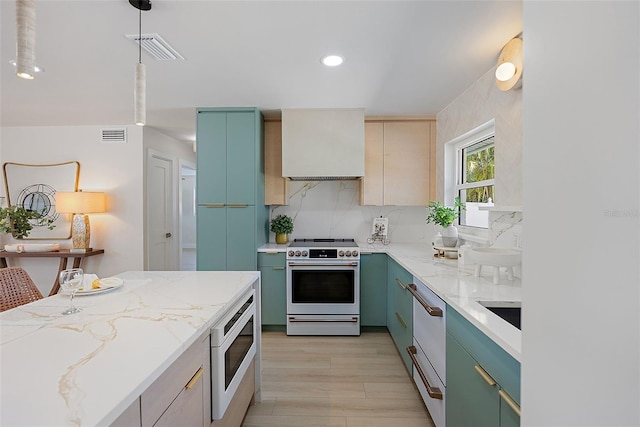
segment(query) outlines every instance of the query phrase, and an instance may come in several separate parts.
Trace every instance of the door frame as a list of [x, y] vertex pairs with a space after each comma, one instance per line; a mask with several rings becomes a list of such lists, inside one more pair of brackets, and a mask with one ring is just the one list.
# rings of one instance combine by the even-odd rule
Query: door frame
[[145, 183], [144, 212], [145, 223], [144, 232], [145, 248], [144, 265], [144, 269], [148, 271], [149, 265], [150, 243], [149, 217], [150, 207], [149, 194], [147, 190], [149, 185], [149, 167], [150, 159], [153, 158], [164, 160], [170, 162], [171, 166], [171, 194], [169, 195], [172, 201], [171, 206], [172, 222], [172, 241], [170, 247], [170, 265], [166, 266], [167, 270], [179, 270], [179, 265], [176, 264], [179, 256], [178, 247], [181, 239], [178, 218], [178, 205], [177, 201], [178, 189], [179, 170], [177, 164], [179, 160], [175, 157], [151, 148], [147, 148], [147, 154], [145, 157], [145, 168], [144, 179]]

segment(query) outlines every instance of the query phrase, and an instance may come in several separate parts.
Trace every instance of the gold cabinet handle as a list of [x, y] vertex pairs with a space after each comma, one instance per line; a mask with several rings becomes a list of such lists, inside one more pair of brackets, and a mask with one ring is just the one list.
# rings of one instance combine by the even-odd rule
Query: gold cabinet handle
[[199, 203], [198, 206], [209, 208], [221, 208], [225, 206], [225, 204], [223, 203]]
[[520, 407], [513, 399], [510, 395], [503, 390], [502, 389], [498, 391], [498, 393], [503, 400], [509, 405], [518, 416], [520, 416]]
[[497, 384], [493, 378], [479, 365], [475, 365], [474, 367], [475, 369], [479, 374], [490, 386], [494, 386]]
[[405, 329], [407, 328], [407, 324], [406, 323], [402, 317], [398, 312], [395, 312], [395, 315], [400, 323]]
[[438, 307], [430, 306], [422, 297], [417, 291], [417, 286], [414, 284], [410, 284], [406, 287], [409, 291], [423, 307], [429, 315], [436, 317], [443, 317], [443, 310]]
[[202, 376], [204, 372], [203, 366], [202, 368], [201, 366], [185, 387], [187, 389], [192, 389], [197, 383]]
[[228, 203], [227, 206], [231, 208], [245, 208], [249, 206], [247, 203]]
[[429, 383], [416, 358], [417, 350], [415, 346], [408, 346], [406, 349], [411, 359], [414, 366], [426, 388], [427, 392], [430, 397], [434, 399], [443, 400], [443, 394], [439, 387], [432, 387]]
[[273, 266], [272, 269], [275, 270], [283, 270], [286, 268], [282, 266]]
[[406, 285], [398, 278], [395, 279], [398, 285], [404, 290], [408, 289], [407, 288], [407, 285]]

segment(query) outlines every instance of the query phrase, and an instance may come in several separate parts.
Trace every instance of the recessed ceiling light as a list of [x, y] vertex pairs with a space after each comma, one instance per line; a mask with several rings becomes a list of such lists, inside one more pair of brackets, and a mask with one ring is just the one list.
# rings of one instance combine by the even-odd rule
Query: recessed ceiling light
[[[44, 72], [44, 68], [36, 66], [34, 66], [34, 72], [38, 73], [39, 72]], [[9, 61], [9, 63], [16, 68], [17, 64], [15, 60], [13, 60]]]
[[344, 60], [341, 56], [335, 55], [328, 55], [324, 57], [321, 60], [322, 63], [327, 66], [332, 67], [340, 65], [344, 62]]

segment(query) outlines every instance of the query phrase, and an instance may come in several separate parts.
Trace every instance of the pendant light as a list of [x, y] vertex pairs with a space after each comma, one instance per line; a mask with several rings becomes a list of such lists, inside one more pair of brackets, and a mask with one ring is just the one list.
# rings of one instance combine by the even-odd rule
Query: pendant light
[[129, 0], [130, 4], [139, 10], [139, 36], [138, 40], [139, 50], [139, 55], [135, 70], [134, 106], [135, 124], [140, 126], [144, 126], [146, 122], [146, 72], [145, 67], [141, 60], [141, 56], [142, 42], [141, 38], [142, 10], [147, 11], [151, 9], [151, 0]]
[[16, 7], [17, 41], [16, 72], [17, 76], [21, 78], [30, 80], [35, 78], [35, 43], [36, 33], [35, 20], [36, 16], [35, 5], [35, 0], [16, 0]]

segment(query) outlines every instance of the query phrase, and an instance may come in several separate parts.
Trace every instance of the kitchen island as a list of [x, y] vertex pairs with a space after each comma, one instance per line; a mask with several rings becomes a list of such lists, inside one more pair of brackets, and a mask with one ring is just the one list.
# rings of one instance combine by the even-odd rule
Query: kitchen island
[[[75, 305], [83, 310], [78, 314], [64, 316], [60, 314], [69, 304], [69, 296], [60, 294], [0, 313], [0, 426], [106, 426], [111, 424], [128, 408], [188, 349], [216, 323], [229, 307], [239, 301], [245, 292], [255, 287], [259, 296], [259, 272], [127, 272], [117, 275], [125, 282], [120, 288], [104, 293], [76, 297]], [[257, 335], [256, 372], [260, 372], [260, 339]], [[256, 375], [255, 398], [259, 402], [260, 378]]]

